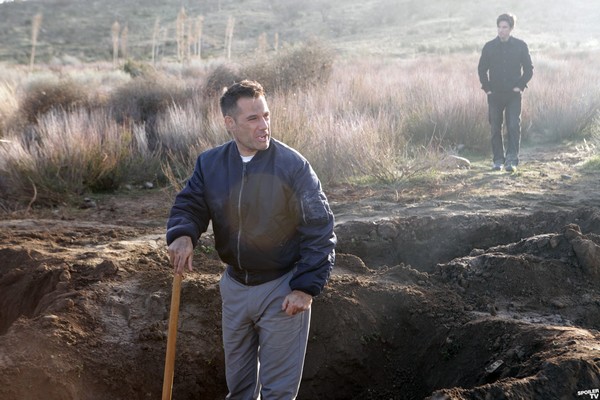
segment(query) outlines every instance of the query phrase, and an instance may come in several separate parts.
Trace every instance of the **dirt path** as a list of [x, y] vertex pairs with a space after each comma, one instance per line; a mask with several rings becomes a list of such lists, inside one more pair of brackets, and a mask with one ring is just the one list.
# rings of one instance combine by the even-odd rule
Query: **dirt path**
[[419, 185], [388, 187], [377, 189], [358, 189], [338, 188], [328, 194], [333, 205], [338, 222], [421, 215], [472, 213], [496, 214], [558, 210], [570, 210], [582, 207], [595, 207], [599, 205], [600, 193], [600, 176], [595, 172], [582, 171], [581, 166], [591, 155], [593, 148], [582, 145], [562, 145], [554, 147], [542, 147], [524, 148], [521, 157], [521, 163], [517, 173], [513, 174], [502, 172], [492, 171], [488, 161], [472, 163], [470, 170], [457, 168], [448, 163], [442, 163], [440, 177], [436, 182]]
[[[447, 165], [436, 183], [368, 189], [334, 188], [327, 192], [337, 218], [338, 258], [333, 276], [324, 294], [315, 300], [308, 352], [300, 399], [589, 399], [600, 390], [600, 217], [600, 176], [582, 171], [580, 165], [591, 153], [583, 147], [563, 146], [556, 148], [525, 148], [518, 174], [491, 172], [487, 163], [474, 163], [470, 169], [456, 169]], [[0, 232], [0, 399], [151, 399], [160, 398], [172, 277], [165, 250], [164, 225], [172, 195], [151, 189], [124, 195], [95, 197], [96, 208], [40, 210], [1, 216]], [[173, 399], [223, 399], [226, 393], [220, 339], [220, 302], [217, 283], [222, 269], [207, 234], [195, 257], [195, 272], [186, 276], [183, 283]]]

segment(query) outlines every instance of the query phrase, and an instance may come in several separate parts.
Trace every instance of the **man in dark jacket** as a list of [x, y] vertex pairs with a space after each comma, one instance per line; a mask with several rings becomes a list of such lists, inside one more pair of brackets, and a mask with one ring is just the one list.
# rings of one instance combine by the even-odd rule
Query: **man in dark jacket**
[[[498, 36], [484, 45], [478, 66], [478, 73], [482, 88], [488, 96], [489, 116], [491, 127], [491, 141], [493, 156], [493, 170], [500, 170], [504, 167], [509, 172], [515, 172], [519, 161], [521, 130], [520, 124], [522, 93], [533, 75], [533, 66], [528, 47], [524, 41], [510, 36], [515, 24], [515, 17], [510, 14], [502, 14], [497, 19]], [[507, 124], [507, 142], [505, 151], [502, 134], [504, 116]]]
[[198, 157], [193, 174], [182, 191], [177, 195], [168, 220], [167, 239], [170, 260], [177, 274], [192, 269], [193, 249], [201, 235], [212, 221], [216, 248], [220, 257], [227, 266], [220, 282], [223, 315], [222, 324], [228, 391], [227, 399], [295, 399], [299, 389], [308, 337], [312, 299], [322, 291], [329, 278], [335, 257], [334, 218], [317, 177], [306, 159], [296, 151], [271, 137], [270, 113], [262, 86], [255, 81], [242, 81], [231, 86], [221, 98], [220, 103], [225, 125], [234, 140], [204, 152]]

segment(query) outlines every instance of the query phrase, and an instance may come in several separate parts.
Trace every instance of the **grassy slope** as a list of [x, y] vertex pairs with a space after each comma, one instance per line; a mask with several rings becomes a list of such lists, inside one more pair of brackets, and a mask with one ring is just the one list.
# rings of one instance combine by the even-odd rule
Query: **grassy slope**
[[[54, 58], [75, 57], [82, 61], [112, 60], [111, 24], [115, 21], [128, 28], [128, 48], [133, 59], [150, 59], [152, 33], [156, 18], [160, 18], [165, 56], [172, 57], [175, 53], [175, 20], [182, 5], [191, 19], [201, 15], [205, 17], [203, 55], [214, 57], [222, 55], [226, 25], [229, 15], [236, 18], [232, 56], [240, 57], [256, 48], [260, 33], [267, 33], [269, 44], [273, 45], [275, 34], [279, 35], [280, 43], [296, 43], [317, 36], [346, 54], [411, 57], [424, 53], [477, 52], [483, 43], [495, 35], [495, 16], [507, 10], [485, 0], [466, 1], [452, 0], [303, 0], [160, 0], [125, 1], [121, 0], [30, 0], [23, 2], [0, 3], [0, 61], [22, 63], [29, 62], [31, 21], [36, 12], [43, 15], [42, 29], [38, 37], [37, 62], [46, 62]], [[575, 0], [568, 3], [525, 0], [505, 2], [502, 7], [508, 6], [519, 18], [515, 35], [528, 41], [533, 51], [549, 49], [586, 49], [599, 47], [600, 27], [600, 8], [588, 0]]]

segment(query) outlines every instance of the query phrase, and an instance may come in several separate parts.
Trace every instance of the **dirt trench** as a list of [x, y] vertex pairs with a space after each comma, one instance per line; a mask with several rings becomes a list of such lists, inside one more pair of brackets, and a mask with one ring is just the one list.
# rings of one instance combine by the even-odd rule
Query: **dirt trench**
[[[391, 218], [367, 222], [349, 221], [336, 226], [339, 241], [336, 268], [326, 291], [314, 301], [312, 328], [299, 399], [586, 399], [600, 388], [600, 291], [600, 209], [590, 207], [563, 212], [492, 216], [466, 213], [454, 216]], [[57, 220], [0, 220], [0, 399], [160, 399], [172, 276], [167, 261], [162, 228]], [[223, 269], [214, 252], [210, 236], [205, 237], [196, 255], [194, 272], [185, 277], [182, 288], [173, 399], [223, 399], [226, 393], [220, 334], [220, 302], [217, 283]]]

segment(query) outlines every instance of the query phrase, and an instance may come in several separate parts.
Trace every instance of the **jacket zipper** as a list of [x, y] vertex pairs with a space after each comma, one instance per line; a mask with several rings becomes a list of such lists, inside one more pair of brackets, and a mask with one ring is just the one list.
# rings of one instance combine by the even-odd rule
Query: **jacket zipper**
[[[247, 180], [247, 168], [246, 170], [247, 163], [243, 161], [242, 176], [242, 181], [240, 187], [239, 195], [238, 200], [238, 224], [237, 247], [237, 257], [238, 267], [243, 270], [241, 263], [241, 246], [242, 224], [242, 209], [241, 205], [243, 189], [245, 184]], [[244, 280], [246, 285], [248, 284], [248, 273], [249, 272], [245, 271], [245, 276]]]

